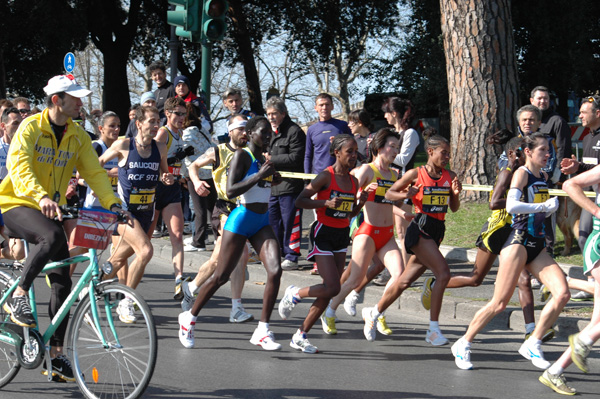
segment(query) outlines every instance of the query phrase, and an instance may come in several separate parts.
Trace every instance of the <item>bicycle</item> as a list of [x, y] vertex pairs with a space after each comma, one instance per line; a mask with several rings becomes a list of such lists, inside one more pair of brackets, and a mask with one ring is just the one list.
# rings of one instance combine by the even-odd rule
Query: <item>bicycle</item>
[[[23, 268], [19, 262], [12, 264], [0, 263], [0, 267], [9, 271], [0, 270], [0, 388], [9, 383], [22, 367], [26, 369], [36, 369], [45, 359], [49, 382], [52, 378], [48, 341], [58, 326], [79, 299], [66, 334], [66, 350], [72, 362], [76, 381], [83, 394], [89, 398], [137, 398], [141, 396], [150, 382], [156, 362], [157, 346], [156, 330], [153, 317], [147, 304], [139, 294], [130, 288], [117, 283], [117, 279], [102, 281], [102, 276], [111, 272], [112, 266], [108, 261], [99, 266], [97, 250], [91, 247], [87, 253], [56, 262], [49, 263], [44, 267], [43, 272], [77, 263], [89, 261], [89, 265], [45, 331], [40, 334], [33, 286], [29, 292], [30, 302], [37, 327], [25, 328], [12, 323], [9, 314], [3, 310], [3, 305], [17, 287], [20, 279], [15, 273]], [[126, 297], [131, 298], [139, 314], [135, 323], [127, 324], [120, 321], [116, 311], [120, 300]], [[64, 210], [74, 212], [73, 207]]]

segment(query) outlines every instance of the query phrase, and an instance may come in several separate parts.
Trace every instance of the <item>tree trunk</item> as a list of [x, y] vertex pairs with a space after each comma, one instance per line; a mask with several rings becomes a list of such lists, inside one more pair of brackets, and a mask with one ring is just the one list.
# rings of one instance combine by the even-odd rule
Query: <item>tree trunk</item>
[[126, 22], [123, 26], [115, 16], [123, 12], [118, 2], [94, 0], [88, 2], [88, 23], [92, 41], [103, 55], [104, 59], [104, 82], [102, 104], [102, 109], [116, 112], [122, 121], [129, 121], [128, 114], [130, 105], [129, 90], [127, 75], [127, 64], [138, 26], [139, 16], [142, 0], [130, 0]]
[[[484, 143], [487, 136], [502, 128], [516, 129], [515, 115], [518, 105], [518, 82], [510, 7], [510, 0], [440, 0], [442, 32], [445, 50], [451, 120], [451, 149], [452, 153], [451, 166], [463, 184], [493, 184], [496, 171], [498, 149]], [[487, 193], [467, 191], [463, 196], [468, 200], [479, 200], [487, 198]]]
[[118, 114], [121, 121], [129, 121], [128, 114], [130, 103], [130, 96], [127, 75], [127, 66], [128, 56], [123, 56], [120, 51], [112, 48], [108, 48], [103, 52], [104, 60], [104, 77], [102, 107], [103, 110], [111, 110]]
[[250, 107], [252, 111], [259, 115], [264, 115], [265, 113], [261, 96], [260, 85], [260, 81], [254, 58], [254, 52], [249, 32], [246, 27], [247, 21], [242, 8], [242, 2], [238, 0], [229, 0], [230, 9], [229, 12], [234, 25], [234, 31], [232, 35], [238, 47], [238, 53], [243, 66], [245, 75]]

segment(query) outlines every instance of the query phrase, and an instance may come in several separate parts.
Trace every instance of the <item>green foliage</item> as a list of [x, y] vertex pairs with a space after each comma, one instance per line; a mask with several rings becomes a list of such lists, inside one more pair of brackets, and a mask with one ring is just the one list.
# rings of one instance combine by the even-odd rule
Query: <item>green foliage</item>
[[6, 88], [0, 83], [0, 91], [3, 95], [6, 92], [41, 101], [45, 95], [42, 89], [51, 77], [65, 72], [63, 68], [63, 60], [66, 52], [84, 49], [86, 43], [87, 35], [85, 15], [81, 15], [81, 1], [47, 0], [25, 1], [5, 0], [0, 3], [0, 25], [3, 35], [0, 44], [0, 71], [4, 70], [4, 76], [0, 78], [0, 82], [5, 82]]
[[532, 0], [524, 1], [512, 0], [512, 9], [515, 43], [517, 49], [521, 98], [523, 103], [529, 103], [530, 92], [535, 86], [543, 85], [556, 92], [560, 99], [559, 113], [566, 115], [567, 96], [569, 91], [573, 91], [580, 95], [595, 93], [600, 85], [600, 32], [599, 28], [600, 3], [593, 0], [566, 2], [559, 0]]
[[374, 79], [377, 85], [372, 91], [404, 91], [415, 105], [420, 115], [432, 116], [448, 110], [448, 95], [445, 64], [445, 59], [440, 20], [440, 10], [439, 3], [435, 2], [416, 0], [400, 0], [403, 5], [409, 7], [412, 13], [404, 30], [405, 39], [399, 42], [397, 37], [391, 36], [387, 44], [389, 48], [394, 49], [392, 56], [380, 59], [365, 74], [366, 78]]

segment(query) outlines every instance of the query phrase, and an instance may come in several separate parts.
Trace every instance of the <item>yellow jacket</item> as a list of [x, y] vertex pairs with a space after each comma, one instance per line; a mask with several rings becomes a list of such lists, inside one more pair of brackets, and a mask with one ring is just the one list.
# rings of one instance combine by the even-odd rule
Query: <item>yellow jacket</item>
[[45, 194], [52, 200], [55, 192], [60, 193], [59, 206], [66, 203], [65, 194], [74, 169], [78, 171], [98, 197], [102, 206], [108, 209], [112, 205], [121, 202], [114, 194], [106, 172], [99, 164], [97, 153], [93, 149], [89, 135], [69, 118], [60, 146], [57, 151], [57, 142], [48, 118], [48, 108], [44, 111], [26, 118], [20, 125], [12, 140], [7, 157], [8, 176], [0, 183], [0, 207], [3, 213], [20, 205], [40, 210], [39, 202]]

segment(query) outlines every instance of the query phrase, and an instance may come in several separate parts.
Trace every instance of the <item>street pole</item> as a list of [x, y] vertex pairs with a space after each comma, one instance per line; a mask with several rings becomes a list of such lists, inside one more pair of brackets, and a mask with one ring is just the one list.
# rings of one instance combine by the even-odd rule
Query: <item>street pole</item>
[[212, 51], [212, 43], [207, 40], [203, 37], [202, 44], [202, 54], [201, 77], [201, 81], [202, 89], [204, 93], [205, 97], [205, 104], [209, 112], [211, 108], [210, 104], [211, 88], [211, 73]]
[[177, 75], [178, 67], [177, 59], [178, 55], [179, 41], [176, 34], [176, 26], [171, 26], [170, 38], [169, 42], [170, 58], [170, 80], [172, 83]]

